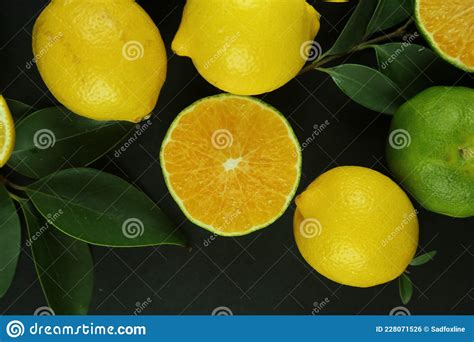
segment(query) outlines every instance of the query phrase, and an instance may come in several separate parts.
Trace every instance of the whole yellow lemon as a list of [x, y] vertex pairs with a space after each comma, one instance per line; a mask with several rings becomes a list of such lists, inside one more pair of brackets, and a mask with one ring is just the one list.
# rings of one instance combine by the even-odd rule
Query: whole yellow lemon
[[306, 261], [317, 271], [326, 277], [341, 284], [359, 287], [370, 287], [391, 281], [402, 274], [414, 256], [418, 243], [418, 226], [417, 213], [409, 199], [400, 187], [390, 179], [379, 172], [363, 167], [348, 166], [334, 168], [318, 177], [296, 200], [297, 208], [294, 218], [294, 234], [298, 248]]
[[33, 52], [42, 78], [53, 95], [66, 107], [77, 114], [97, 120], [121, 120], [137, 122], [149, 115], [155, 106], [162, 86], [166, 77], [167, 58], [165, 48], [158, 29], [146, 12], [134, 0], [52, 0], [37, 19], [33, 31]]
[[309, 57], [313, 57], [319, 53], [319, 46], [312, 42], [319, 29], [319, 15], [314, 8], [303, 0], [287, 0], [283, 1], [267, 0], [210, 0], [206, 1], [196, 0], [187, 0], [181, 23], [171, 47], [178, 55], [190, 57], [201, 75], [210, 83], [227, 92], [242, 95], [256, 95], [277, 89], [296, 76]]

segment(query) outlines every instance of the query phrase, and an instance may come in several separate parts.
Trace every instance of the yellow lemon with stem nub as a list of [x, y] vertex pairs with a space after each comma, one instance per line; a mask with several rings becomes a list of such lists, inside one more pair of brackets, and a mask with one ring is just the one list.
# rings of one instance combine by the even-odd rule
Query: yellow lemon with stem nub
[[173, 41], [172, 48], [178, 55], [190, 57], [201, 75], [209, 82], [224, 91], [240, 95], [256, 95], [274, 90], [282, 86], [296, 76], [308, 59], [316, 58], [321, 51], [319, 45], [312, 41], [320, 28], [319, 15], [313, 7], [303, 0], [287, 0], [283, 1], [267, 0], [252, 1], [242, 0], [231, 0], [227, 1], [215, 0], [204, 1], [198, 0], [187, 0], [180, 27]]

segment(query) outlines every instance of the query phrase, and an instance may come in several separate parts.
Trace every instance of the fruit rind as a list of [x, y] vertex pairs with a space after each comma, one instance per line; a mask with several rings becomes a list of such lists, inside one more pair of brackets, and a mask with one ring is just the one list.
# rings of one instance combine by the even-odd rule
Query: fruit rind
[[3, 154], [0, 150], [0, 168], [6, 165], [10, 156], [13, 151], [15, 143], [15, 127], [14, 122], [7, 103], [4, 97], [0, 94], [0, 111], [4, 112], [4, 118], [5, 128], [6, 139], [7, 145], [4, 149]]
[[[308, 58], [307, 54], [319, 53], [312, 42], [319, 29], [319, 15], [315, 9], [304, 0], [284, 1], [259, 1], [250, 3], [235, 0], [225, 2], [226, 5], [212, 6], [213, 1], [187, 1], [180, 25], [171, 45], [174, 52], [179, 55], [189, 57], [200, 74], [207, 82], [226, 92], [247, 96], [267, 93], [283, 86], [296, 76]], [[265, 15], [273, 12], [272, 16]]]
[[166, 77], [167, 62], [166, 49], [159, 31], [151, 18], [139, 4], [131, 0], [107, 1], [60, 0], [53, 1], [46, 6], [36, 20], [33, 29], [32, 46], [36, 64], [43, 80], [50, 91], [59, 102], [76, 114], [99, 121], [120, 120], [136, 123], [141, 121], [153, 112]]
[[[345, 285], [364, 288], [379, 285], [395, 279], [402, 274], [415, 254], [418, 243], [419, 231], [417, 212], [406, 194], [393, 180], [377, 171], [357, 166], [341, 166], [330, 170], [319, 176], [302, 193], [306, 198], [297, 197], [297, 206], [293, 219], [293, 231], [297, 247], [307, 263], [319, 273], [331, 280]], [[305, 217], [302, 212], [303, 208], [307, 212]]]
[[[402, 148], [393, 148], [389, 137], [386, 147], [386, 159], [389, 167], [393, 174], [418, 202], [427, 210], [452, 217], [461, 218], [474, 216], [474, 160], [467, 158], [464, 151], [474, 146], [474, 137], [468, 134], [470, 127], [474, 128], [474, 112], [470, 103], [474, 103], [474, 90], [463, 87], [431, 87], [408, 101], [400, 107], [393, 117], [389, 132], [402, 131], [408, 132], [411, 137], [409, 145]], [[446, 107], [452, 109], [453, 113], [446, 112]], [[427, 128], [426, 122], [430, 123]]]
[[[206, 97], [195, 102], [181, 111], [171, 124], [164, 138], [160, 151], [160, 164], [166, 185], [171, 195], [188, 220], [196, 225], [209, 231], [217, 235], [228, 237], [246, 235], [265, 228], [272, 224], [282, 216], [286, 211], [295, 195], [301, 178], [302, 160], [301, 148], [298, 140], [288, 121], [280, 111], [259, 99], [252, 97], [225, 93], [212, 96]], [[219, 230], [214, 227], [194, 218], [188, 211], [182, 201], [173, 189], [168, 173], [165, 167], [164, 150], [170, 139], [172, 133], [179, 123], [180, 119], [185, 115], [193, 110], [199, 103], [210, 100], [228, 99], [233, 98], [250, 100], [268, 110], [270, 110], [279, 115], [288, 130], [289, 135], [295, 144], [297, 152], [297, 166], [296, 164], [297, 174], [294, 186], [290, 194], [288, 195], [287, 200], [281, 212], [276, 215], [273, 219], [260, 225], [255, 226], [245, 231], [229, 233]]]

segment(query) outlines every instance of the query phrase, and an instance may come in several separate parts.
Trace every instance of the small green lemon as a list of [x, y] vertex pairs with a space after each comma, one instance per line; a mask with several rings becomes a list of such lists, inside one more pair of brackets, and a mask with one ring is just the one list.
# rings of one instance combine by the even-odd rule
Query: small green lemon
[[393, 117], [386, 152], [388, 165], [395, 176], [416, 200], [428, 210], [454, 217], [468, 217], [474, 215], [474, 89], [462, 87], [432, 87], [419, 94], [402, 105]]

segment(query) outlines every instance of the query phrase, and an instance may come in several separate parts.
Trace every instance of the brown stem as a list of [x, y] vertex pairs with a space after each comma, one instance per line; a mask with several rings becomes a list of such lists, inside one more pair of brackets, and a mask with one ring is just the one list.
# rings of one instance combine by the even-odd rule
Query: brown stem
[[375, 38], [367, 41], [359, 45], [355, 48], [355, 51], [361, 50], [368, 46], [382, 42], [384, 42], [392, 38], [396, 38], [401, 37], [405, 34], [407, 28], [413, 21], [414, 20], [410, 18], [405, 24], [393, 32], [386, 35]]

